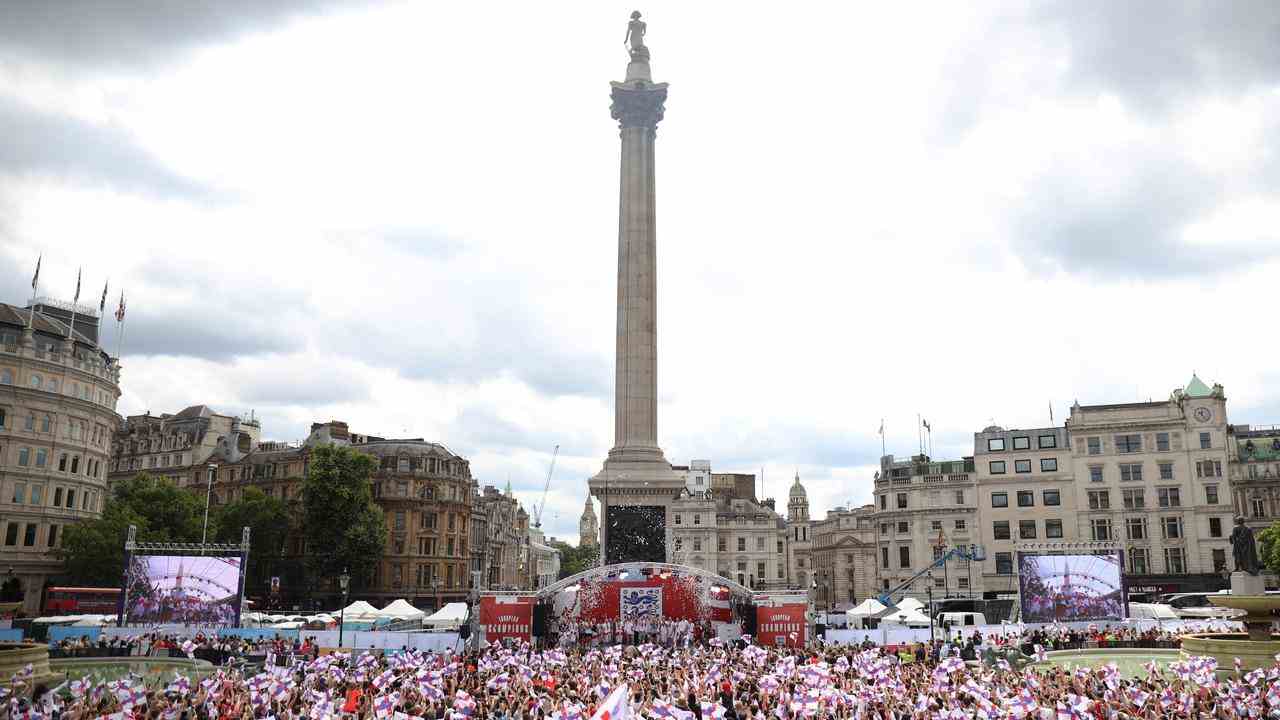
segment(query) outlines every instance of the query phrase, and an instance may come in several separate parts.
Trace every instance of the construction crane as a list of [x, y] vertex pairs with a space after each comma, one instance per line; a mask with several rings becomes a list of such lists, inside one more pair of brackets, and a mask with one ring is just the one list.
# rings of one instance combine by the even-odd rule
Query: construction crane
[[554, 449], [547, 476], [542, 497], [536, 509], [534, 526], [541, 529], [541, 520], [548, 494], [549, 488], [558, 454], [559, 445], [557, 444]]

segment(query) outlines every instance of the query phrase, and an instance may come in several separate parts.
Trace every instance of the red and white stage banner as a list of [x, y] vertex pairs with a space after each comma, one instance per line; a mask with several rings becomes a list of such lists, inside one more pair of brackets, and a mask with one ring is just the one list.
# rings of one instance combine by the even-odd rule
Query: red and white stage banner
[[490, 643], [496, 643], [509, 638], [514, 640], [526, 642], [531, 641], [531, 631], [534, 597], [494, 596], [482, 596], [480, 600], [480, 626], [485, 640]]
[[807, 603], [788, 603], [771, 607], [765, 606], [757, 606], [757, 643], [763, 646], [803, 647], [805, 643]]
[[556, 611], [589, 623], [618, 621], [624, 614], [643, 614], [673, 620], [728, 622], [732, 620], [729, 590], [720, 585], [718, 590], [709, 589], [706, 582], [690, 575], [668, 574], [666, 578], [659, 573], [626, 580], [602, 578], [582, 581], [576, 593], [561, 593], [566, 599], [557, 603]]

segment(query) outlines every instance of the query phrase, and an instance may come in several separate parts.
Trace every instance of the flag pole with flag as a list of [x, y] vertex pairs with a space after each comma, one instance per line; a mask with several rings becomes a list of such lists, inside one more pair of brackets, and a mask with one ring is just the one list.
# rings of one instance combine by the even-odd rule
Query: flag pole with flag
[[117, 309], [114, 314], [116, 320], [118, 325], [117, 342], [117, 351], [116, 360], [118, 365], [122, 352], [123, 331], [124, 327], [123, 322], [125, 317], [126, 309], [126, 303], [122, 290], [121, 292]]
[[927, 447], [927, 453], [932, 457], [931, 434], [931, 426], [926, 419], [922, 419], [922, 423], [924, 428], [926, 432], [927, 442], [926, 449]]
[[99, 306], [99, 332], [96, 334], [97, 346], [101, 348], [102, 342], [102, 330], [101, 326], [105, 311], [105, 303], [107, 298], [109, 283], [108, 279], [104, 284]]
[[34, 273], [31, 285], [32, 285], [31, 308], [29, 314], [28, 328], [33, 328], [35, 299], [38, 293], [38, 286], [42, 260], [42, 252], [38, 257], [37, 266]]
[[879, 435], [881, 436], [882, 444], [882, 456], [883, 458], [886, 454], [885, 435], [884, 420], [882, 417], [879, 429]]
[[71, 320], [69, 328], [68, 339], [72, 340], [72, 352], [74, 355], [74, 328], [76, 316], [76, 310], [81, 290], [81, 281], [82, 269], [78, 269], [77, 276], [77, 284], [72, 305]]

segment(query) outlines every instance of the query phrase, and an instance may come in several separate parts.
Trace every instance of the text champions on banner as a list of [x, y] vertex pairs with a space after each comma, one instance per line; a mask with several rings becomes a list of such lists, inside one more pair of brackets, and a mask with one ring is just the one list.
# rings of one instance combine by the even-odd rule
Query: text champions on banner
[[531, 598], [501, 598], [489, 596], [480, 598], [480, 628], [487, 642], [497, 642], [508, 639], [519, 641], [531, 641], [533, 602]]
[[786, 604], [775, 607], [757, 607], [757, 640], [761, 645], [770, 646], [786, 645], [795, 647], [804, 645], [807, 625], [805, 614], [807, 608], [806, 604]]

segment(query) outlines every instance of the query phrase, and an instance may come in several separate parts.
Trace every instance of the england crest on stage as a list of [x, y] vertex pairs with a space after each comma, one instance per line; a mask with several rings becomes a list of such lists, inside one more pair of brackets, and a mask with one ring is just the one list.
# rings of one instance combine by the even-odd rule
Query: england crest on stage
[[648, 618], [662, 618], [662, 587], [637, 587], [627, 588], [620, 588], [620, 613], [623, 619]]

